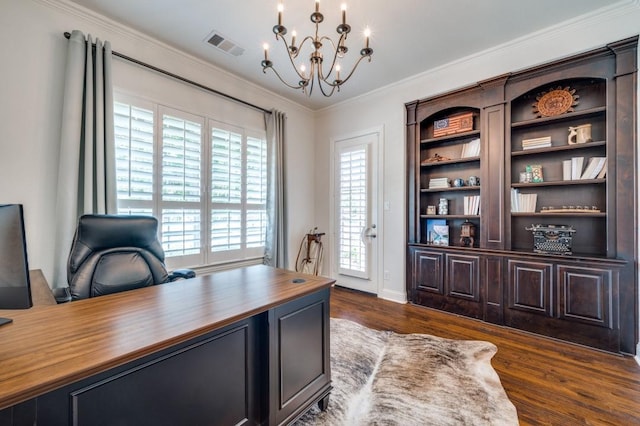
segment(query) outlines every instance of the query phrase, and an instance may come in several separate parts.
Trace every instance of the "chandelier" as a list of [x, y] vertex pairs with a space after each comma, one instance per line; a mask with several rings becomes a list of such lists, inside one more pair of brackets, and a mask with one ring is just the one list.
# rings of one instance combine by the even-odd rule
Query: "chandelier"
[[[351, 30], [351, 26], [346, 23], [346, 4], [342, 4], [341, 8], [342, 16], [342, 22], [337, 26], [336, 30], [339, 37], [336, 43], [329, 36], [319, 36], [319, 24], [325, 19], [319, 8], [319, 0], [315, 0], [315, 10], [310, 16], [310, 20], [315, 26], [315, 35], [305, 36], [300, 44], [296, 45], [296, 32], [292, 31], [290, 42], [286, 40], [287, 28], [282, 24], [283, 2], [278, 3], [278, 23], [272, 28], [277, 40], [281, 40], [287, 52], [290, 62], [298, 77], [297, 83], [291, 84], [284, 80], [275, 68], [268, 55], [269, 45], [264, 43], [264, 59], [261, 63], [265, 74], [269, 68], [273, 71], [283, 84], [293, 89], [300, 89], [310, 97], [316, 83], [324, 96], [328, 97], [332, 95], [336, 89], [340, 92], [340, 87], [351, 78], [355, 70], [362, 60], [367, 58], [370, 63], [373, 49], [369, 47], [370, 32], [368, 28], [364, 30], [365, 40], [365, 47], [361, 49], [359, 58], [345, 78], [341, 78], [341, 67], [338, 60], [344, 58], [349, 49], [346, 45], [347, 37]], [[306, 65], [302, 62], [297, 68], [296, 61], [307, 41], [312, 50], [309, 57], [308, 70]], [[324, 55], [323, 47], [331, 45], [330, 55]], [[324, 58], [329, 58], [323, 66]], [[327, 63], [331, 65], [326, 68]]]

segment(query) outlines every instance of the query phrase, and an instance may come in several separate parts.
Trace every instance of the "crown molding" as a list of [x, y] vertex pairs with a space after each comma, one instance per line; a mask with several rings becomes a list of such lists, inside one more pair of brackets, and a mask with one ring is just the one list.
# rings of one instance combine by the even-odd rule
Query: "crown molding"
[[[174, 47], [148, 35], [68, 0], [32, 0], [46, 6], [61, 11], [66, 14], [74, 16], [104, 30], [107, 34], [115, 34], [137, 44], [142, 43], [148, 44], [155, 48], [165, 50], [176, 56], [181, 60], [189, 62], [210, 72], [218, 73], [238, 82], [244, 87], [248, 87], [260, 93], [267, 99], [276, 98], [296, 108], [311, 113], [315, 112], [310, 108], [296, 102], [277, 93], [271, 91], [250, 81], [240, 78], [232, 73]], [[113, 46], [113, 50], [135, 58], [135, 53], [131, 53]], [[75, 28], [69, 28], [69, 32]], [[169, 68], [164, 66], [158, 68]], [[192, 79], [191, 77], [183, 76]]]
[[[587, 28], [609, 27], [609, 21], [632, 14], [638, 14], [640, 10], [640, 0], [622, 0], [591, 12], [573, 18], [543, 29], [495, 46], [455, 60], [403, 79], [360, 95], [315, 111], [323, 113], [357, 103], [371, 96], [427, 79], [431, 76], [436, 75], [452, 67], [459, 67], [472, 66], [477, 59], [484, 56], [496, 56], [516, 50], [528, 49], [530, 43], [540, 44], [564, 37], [568, 39], [575, 38], [575, 34]], [[603, 46], [605, 42], [599, 44], [585, 47], [584, 51]], [[551, 61], [560, 57], [549, 57], [544, 61]], [[436, 92], [419, 97], [436, 96]], [[635, 34], [628, 34], [624, 37], [636, 35], [640, 30], [636, 30]], [[567, 55], [574, 54], [581, 52], [567, 52]], [[524, 68], [536, 64], [527, 64]]]

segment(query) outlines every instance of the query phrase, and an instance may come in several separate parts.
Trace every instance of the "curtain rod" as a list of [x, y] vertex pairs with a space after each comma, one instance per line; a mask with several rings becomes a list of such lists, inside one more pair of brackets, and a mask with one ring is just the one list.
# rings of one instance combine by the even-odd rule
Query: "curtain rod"
[[[138, 60], [128, 56], [112, 50], [112, 55], [152, 70], [180, 81], [194, 86], [217, 95], [245, 105], [258, 110], [271, 114], [271, 111], [238, 98], [219, 91], [186, 78]], [[72, 34], [68, 32], [64, 32], [65, 38], [69, 39]]]

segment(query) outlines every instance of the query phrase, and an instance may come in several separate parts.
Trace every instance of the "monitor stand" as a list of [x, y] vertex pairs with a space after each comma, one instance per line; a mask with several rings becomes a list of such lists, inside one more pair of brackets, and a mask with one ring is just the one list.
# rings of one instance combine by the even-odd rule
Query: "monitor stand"
[[8, 318], [4, 318], [0, 317], [0, 325], [7, 324], [12, 322], [12, 319]]

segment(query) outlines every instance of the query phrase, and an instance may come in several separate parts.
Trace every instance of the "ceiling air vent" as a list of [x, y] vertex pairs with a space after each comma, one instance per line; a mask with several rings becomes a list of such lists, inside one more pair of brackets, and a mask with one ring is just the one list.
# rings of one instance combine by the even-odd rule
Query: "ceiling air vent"
[[237, 57], [243, 54], [245, 49], [239, 46], [234, 42], [218, 32], [214, 30], [205, 38], [206, 42], [212, 45], [218, 49], [226, 53]]

